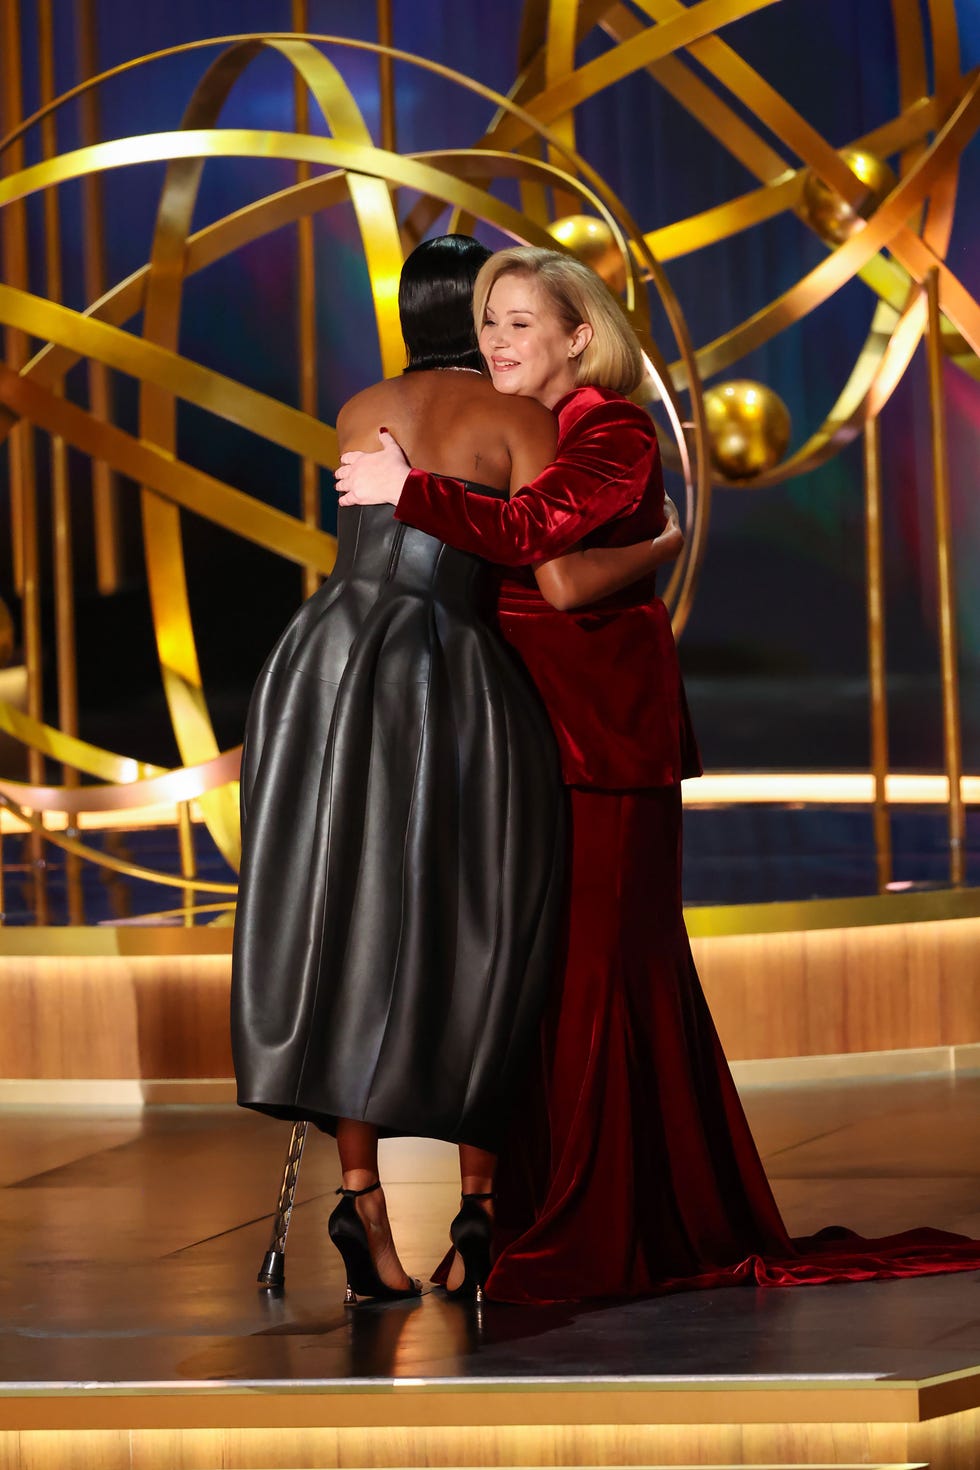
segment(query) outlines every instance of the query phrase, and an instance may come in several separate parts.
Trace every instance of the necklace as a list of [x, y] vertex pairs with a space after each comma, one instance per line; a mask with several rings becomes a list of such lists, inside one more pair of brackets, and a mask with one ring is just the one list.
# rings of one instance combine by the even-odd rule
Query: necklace
[[446, 371], [453, 371], [474, 373], [482, 377], [484, 375], [481, 370], [472, 367], [457, 365], [446, 365], [439, 370]]

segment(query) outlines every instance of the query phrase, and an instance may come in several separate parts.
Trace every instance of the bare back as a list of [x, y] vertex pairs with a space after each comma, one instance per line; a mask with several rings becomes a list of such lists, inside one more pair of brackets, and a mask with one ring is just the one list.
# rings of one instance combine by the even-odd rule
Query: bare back
[[444, 369], [411, 373], [376, 384], [351, 398], [341, 410], [337, 425], [340, 453], [355, 450], [374, 452], [379, 448], [378, 431], [383, 425], [400, 445], [412, 465], [453, 478], [470, 480], [512, 492], [530, 481], [554, 458], [558, 430], [553, 414], [534, 400], [499, 394], [485, 377], [469, 372]]

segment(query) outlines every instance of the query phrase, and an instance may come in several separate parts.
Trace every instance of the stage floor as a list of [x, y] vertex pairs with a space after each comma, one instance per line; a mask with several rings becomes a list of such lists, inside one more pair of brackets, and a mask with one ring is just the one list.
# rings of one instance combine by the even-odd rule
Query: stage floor
[[[264, 1251], [288, 1126], [235, 1110], [169, 1107], [135, 1112], [6, 1110], [0, 1132], [2, 1203], [0, 1378], [5, 1394], [73, 1386], [318, 1384], [358, 1381], [615, 1379], [635, 1381], [923, 1379], [980, 1365], [980, 1276], [973, 1274], [856, 1285], [700, 1292], [629, 1303], [530, 1309], [487, 1303], [480, 1313], [430, 1292], [418, 1303], [346, 1310], [339, 1258], [324, 1236], [338, 1174], [334, 1142], [317, 1134], [308, 1143], [289, 1243], [286, 1293], [274, 1296], [255, 1287], [255, 1273]], [[951, 1078], [747, 1089], [744, 1100], [790, 1231], [801, 1234], [838, 1222], [873, 1236], [925, 1223], [980, 1236], [980, 1075]], [[441, 1145], [401, 1141], [384, 1146], [389, 1205], [407, 1269], [425, 1275], [441, 1256], [455, 1201], [453, 1152]]]

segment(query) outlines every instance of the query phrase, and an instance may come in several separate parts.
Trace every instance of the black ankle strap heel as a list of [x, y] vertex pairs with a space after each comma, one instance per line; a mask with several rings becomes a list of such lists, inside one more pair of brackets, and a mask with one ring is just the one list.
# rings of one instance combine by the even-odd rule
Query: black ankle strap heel
[[359, 1296], [378, 1301], [395, 1301], [421, 1296], [421, 1283], [412, 1277], [410, 1287], [402, 1289], [389, 1287], [379, 1277], [370, 1252], [366, 1229], [356, 1210], [356, 1198], [372, 1193], [382, 1187], [379, 1180], [360, 1190], [341, 1187], [335, 1192], [343, 1197], [331, 1215], [328, 1224], [329, 1237], [343, 1258], [347, 1279], [345, 1305], [356, 1305]]
[[478, 1306], [483, 1301], [484, 1287], [490, 1271], [490, 1250], [493, 1222], [480, 1203], [496, 1198], [493, 1192], [481, 1193], [474, 1192], [461, 1194], [461, 1208], [450, 1227], [451, 1242], [463, 1261], [464, 1279], [458, 1288], [446, 1288], [447, 1296], [457, 1300], [474, 1300]]

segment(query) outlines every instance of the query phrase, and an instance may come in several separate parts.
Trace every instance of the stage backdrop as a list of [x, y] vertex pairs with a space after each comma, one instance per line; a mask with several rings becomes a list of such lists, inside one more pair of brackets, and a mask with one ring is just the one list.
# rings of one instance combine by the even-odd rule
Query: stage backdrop
[[[785, 0], [757, 6], [712, 38], [667, 57], [677, 70], [633, 66], [574, 106], [573, 144], [638, 225], [678, 302], [695, 348], [719, 340], [816, 270], [833, 248], [813, 197], [802, 194], [802, 159], [757, 104], [767, 86], [833, 150], [885, 131], [881, 159], [904, 175], [949, 113], [928, 99], [967, 95], [970, 71], [980, 63], [980, 10], [972, 0], [928, 7], [917, 125], [888, 129], [915, 102], [895, 38], [920, 26], [918, 7], [878, 0]], [[701, 564], [680, 644], [711, 764], [867, 765], [864, 516], [861, 435], [803, 474], [714, 484]], [[90, 458], [71, 448], [67, 457], [73, 511], [80, 733], [88, 739], [168, 766], [181, 763], [159, 686], [135, 484], [119, 476], [112, 516], [92, 512]], [[19, 104], [6, 86], [5, 131], [87, 75], [207, 37], [299, 29], [375, 43], [379, 16], [362, 0], [173, 0], [149, 7], [118, 0], [52, 6], [21, 0], [19, 59], [12, 59], [9, 14], [5, 79], [19, 78]], [[894, 765], [940, 767], [941, 748], [929, 405], [921, 344], [880, 415], [888, 666], [892, 685]], [[259, 237], [186, 280], [176, 349], [187, 358], [287, 404], [301, 406], [301, 285], [295, 224]], [[306, 586], [298, 566], [198, 516], [182, 516], [189, 596], [207, 699], [221, 749], [239, 741], [250, 682]], [[816, 307], [704, 376], [704, 387], [748, 378], [774, 391], [789, 412], [787, 459], [820, 430], [865, 349], [881, 292], [852, 273]], [[311, 301], [315, 343], [314, 413], [331, 426], [344, 399], [383, 373], [363, 236], [348, 197], [314, 215]], [[946, 321], [944, 382], [968, 769], [977, 765], [974, 672], [980, 656], [980, 497], [976, 494], [980, 412], [976, 358]], [[76, 102], [60, 108], [48, 139], [36, 125], [4, 157], [5, 173], [92, 141], [172, 132], [220, 46], [170, 53], [108, 79], [98, 90], [97, 119]], [[445, 75], [396, 59], [393, 116], [384, 117], [376, 53], [323, 43], [377, 143], [388, 126], [399, 155], [473, 147], [494, 121], [496, 104]], [[392, 0], [393, 46], [510, 94], [546, 7], [514, 1]], [[184, 401], [178, 406], [175, 445], [179, 459], [294, 517], [300, 514], [303, 472], [296, 453]], [[102, 173], [103, 290], [143, 267], [150, 255], [166, 164], [152, 161]], [[195, 232], [298, 179], [289, 157], [216, 157], [206, 163], [191, 226]], [[231, 90], [218, 126], [289, 134], [298, 127], [293, 71], [279, 52], [258, 54]], [[980, 141], [967, 145], [943, 174], [953, 219], [944, 261], [974, 299], [980, 292]], [[631, 34], [684, 18], [680, 4], [581, 5], [575, 66], [597, 65]], [[59, 187], [59, 299], [79, 312], [90, 304], [83, 181], [74, 177]], [[36, 462], [47, 717], [56, 724], [50, 449], [38, 435]], [[668, 228], [779, 182], [785, 169], [783, 205], [734, 233], [711, 222], [706, 245]], [[39, 298], [53, 296], [45, 194], [27, 197], [27, 288]], [[110, 417], [126, 433], [138, 433], [137, 378], [117, 371], [108, 383]], [[531, 188], [501, 176], [490, 186], [497, 199], [521, 211], [570, 212], [567, 194], [535, 205]], [[647, 285], [652, 339], [671, 363], [681, 355], [660, 291]], [[397, 214], [435, 234], [453, 222], [450, 210], [419, 214], [422, 190], [400, 187]], [[16, 559], [5, 534], [0, 544], [0, 593], [22, 626]], [[336, 523], [330, 472], [314, 472], [324, 530]], [[65, 378], [66, 397], [84, 404], [91, 386], [81, 362]], [[11, 459], [0, 453], [0, 518], [8, 525]], [[901, 251], [881, 252], [900, 300]], [[324, 117], [310, 104], [308, 132], [330, 137]], [[474, 231], [496, 246], [507, 234], [482, 221]], [[755, 70], [747, 101], [734, 65]], [[654, 410], [673, 454], [669, 417]], [[106, 537], [115, 536], [116, 563], [107, 567]], [[670, 486], [685, 500], [679, 471]]]

